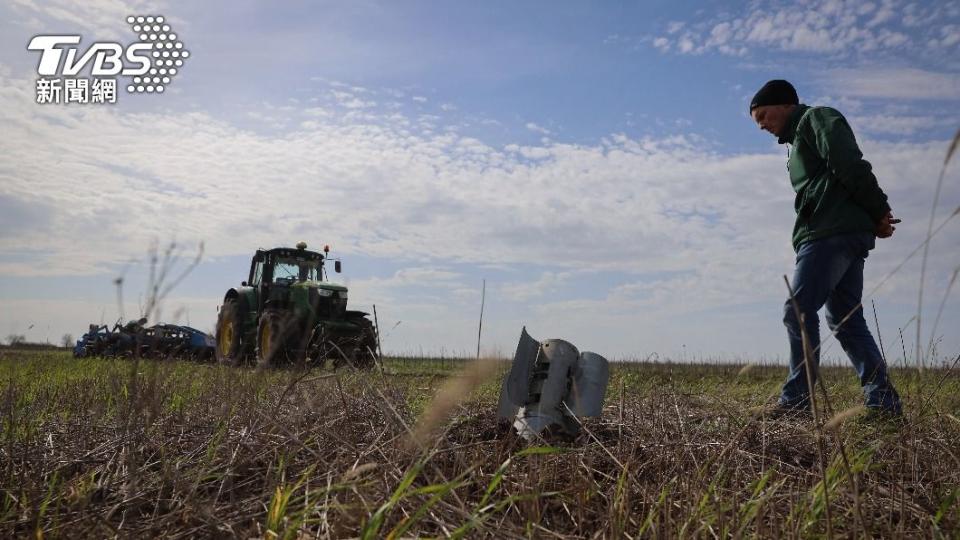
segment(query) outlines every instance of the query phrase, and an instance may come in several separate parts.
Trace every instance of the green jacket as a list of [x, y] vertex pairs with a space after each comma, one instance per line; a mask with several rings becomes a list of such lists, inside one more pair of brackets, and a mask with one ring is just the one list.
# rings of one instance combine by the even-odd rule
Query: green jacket
[[890, 210], [886, 196], [879, 186], [870, 163], [864, 160], [853, 133], [845, 118], [837, 110], [827, 107], [812, 107], [801, 104], [793, 112], [788, 121], [785, 133], [779, 139], [779, 144], [790, 143], [788, 170], [793, 188], [796, 193], [795, 208], [797, 215], [793, 233], [793, 246], [796, 251], [805, 242], [836, 234], [852, 232], [874, 232], [877, 224]]

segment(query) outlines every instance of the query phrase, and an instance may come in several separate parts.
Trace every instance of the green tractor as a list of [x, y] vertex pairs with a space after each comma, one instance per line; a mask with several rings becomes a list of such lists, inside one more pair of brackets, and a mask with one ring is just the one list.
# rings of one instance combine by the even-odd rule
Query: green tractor
[[[248, 279], [226, 293], [219, 314], [216, 329], [216, 355], [218, 362], [230, 365], [242, 365], [253, 357], [258, 367], [280, 366], [285, 364], [322, 366], [329, 359], [335, 367], [347, 364], [364, 369], [373, 367], [377, 360], [377, 332], [365, 312], [347, 310], [347, 287], [328, 281], [326, 270], [330, 248], [325, 245], [323, 254], [307, 250], [303, 241], [294, 248], [276, 248], [268, 250], [257, 250], [252, 259]], [[337, 259], [334, 264], [335, 273], [341, 273], [341, 263]]]

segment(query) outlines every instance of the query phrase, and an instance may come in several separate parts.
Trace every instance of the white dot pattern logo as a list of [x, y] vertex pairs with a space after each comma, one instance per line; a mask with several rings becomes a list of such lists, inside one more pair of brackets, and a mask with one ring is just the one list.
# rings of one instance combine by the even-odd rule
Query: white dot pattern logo
[[[150, 76], [136, 77], [131, 78], [133, 83], [126, 87], [129, 93], [162, 93], [167, 85], [171, 83], [178, 70], [171, 66], [183, 67], [183, 59], [189, 58], [189, 53], [179, 39], [177, 34], [172, 32], [172, 26], [161, 16], [151, 16], [131, 15], [125, 19], [133, 32], [138, 35], [140, 42], [150, 44], [153, 50], [151, 54], [153, 61], [148, 72]], [[157, 77], [158, 70], [163, 77]]]

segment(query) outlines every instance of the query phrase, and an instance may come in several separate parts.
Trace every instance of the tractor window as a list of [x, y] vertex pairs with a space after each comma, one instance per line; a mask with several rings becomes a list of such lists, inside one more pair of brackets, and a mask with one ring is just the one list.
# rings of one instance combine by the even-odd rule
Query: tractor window
[[251, 278], [250, 285], [255, 287], [260, 284], [262, 279], [263, 269], [263, 261], [257, 261], [254, 267]]
[[318, 261], [307, 260], [292, 258], [279, 258], [274, 268], [274, 282], [291, 283], [295, 281], [320, 280], [320, 266]]

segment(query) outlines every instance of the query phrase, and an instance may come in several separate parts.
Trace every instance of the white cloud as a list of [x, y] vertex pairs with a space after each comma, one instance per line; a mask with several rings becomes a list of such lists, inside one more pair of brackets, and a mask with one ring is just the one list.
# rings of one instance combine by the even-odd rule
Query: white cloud
[[525, 126], [528, 130], [546, 135], [550, 135], [551, 131], [548, 129], [538, 125], [538, 124], [532, 122], [528, 122]]
[[656, 49], [666, 53], [672, 43], [681, 54], [700, 54], [711, 51], [734, 56], [744, 55], [749, 50], [774, 50], [794, 52], [823, 53], [845, 56], [864, 52], [934, 49], [941, 53], [953, 50], [960, 41], [956, 10], [941, 4], [925, 4], [885, 1], [879, 6], [857, 2], [836, 2], [832, 0], [817, 0], [805, 3], [752, 3], [740, 13], [709, 15], [700, 20], [683, 23], [671, 22], [665, 26], [665, 35], [655, 37], [650, 41]]
[[[491, 342], [510, 345], [520, 325], [529, 321], [553, 335], [590, 336], [617, 351], [662, 350], [683, 337], [665, 326], [671, 317], [704, 323], [705, 310], [725, 310], [750, 301], [772, 306], [763, 335], [781, 335], [776, 312], [784, 290], [779, 277], [793, 267], [788, 235], [793, 221], [793, 196], [785, 175], [782, 149], [747, 155], [721, 155], [711, 151], [710, 141], [684, 134], [667, 138], [634, 138], [616, 133], [595, 144], [545, 143], [499, 149], [481, 140], [445, 131], [440, 118], [385, 116], [370, 110], [362, 117], [327, 108], [301, 124], [311, 106], [261, 106], [257, 112], [296, 127], [280, 133], [255, 133], [203, 112], [155, 114], [106, 107], [46, 108], [33, 102], [31, 80], [0, 78], [0, 217], [1, 272], [9, 280], [28, 276], [98, 274], [141, 254], [152, 239], [174, 237], [187, 245], [205, 239], [209, 256], [246, 255], [254, 248], [293, 239], [330, 243], [348, 258], [358, 252], [374, 260], [397, 261], [405, 268], [389, 277], [353, 281], [351, 298], [382, 306], [384, 318], [405, 321], [391, 339], [399, 348], [421, 343], [462, 344], [476, 338], [477, 287], [451, 265], [537, 266], [535, 275], [491, 284]], [[929, 201], [929, 187], [943, 158], [944, 143], [879, 143], [864, 141], [864, 148], [904, 225], [893, 240], [882, 243], [870, 260], [873, 281], [919, 243]], [[932, 275], [953, 269], [960, 253], [957, 235], [945, 235], [939, 245]], [[736, 336], [740, 321], [720, 318], [702, 330], [726, 335], [725, 347], [751, 336]], [[885, 288], [892, 299], [916, 298], [909, 286], [913, 268]], [[613, 284], [578, 288], [586, 272], [617, 275]], [[496, 314], [497, 302], [532, 303], [530, 308]], [[943, 201], [960, 201], [960, 183], [946, 185]], [[563, 302], [547, 301], [554, 290], [565, 294]], [[418, 297], [403, 293], [418, 287], [428, 289]], [[206, 309], [209, 316], [220, 290], [216, 290]], [[17, 317], [41, 316], [33, 307]]]
[[940, 29], [942, 38], [937, 44], [938, 46], [946, 48], [952, 47], [960, 43], [960, 25], [947, 25]]
[[[94, 33], [101, 39], [117, 37], [123, 33], [132, 35], [126, 22], [127, 15], [164, 15], [165, 2], [141, 0], [95, 0], [84, 2], [81, 9], [75, 2], [67, 0], [12, 0], [11, 7], [18, 12], [70, 24], [70, 28]], [[179, 23], [175, 18], [170, 20]]]
[[440, 269], [432, 267], [413, 267], [403, 269], [399, 271], [394, 275], [394, 279], [397, 284], [401, 284], [422, 283], [432, 287], [442, 283], [451, 283], [460, 278], [461, 274], [452, 271]]
[[732, 36], [732, 28], [730, 22], [722, 22], [713, 27], [710, 33], [710, 37], [707, 43], [707, 46], [718, 46], [727, 43]]
[[960, 74], [936, 72], [913, 68], [876, 68], [842, 69], [831, 69], [822, 76], [822, 83], [830, 91], [853, 97], [911, 99], [931, 99], [954, 100], [960, 99]]
[[874, 133], [904, 135], [911, 135], [933, 129], [951, 128], [958, 125], [958, 117], [949, 118], [920, 115], [896, 115], [876, 114], [850, 118], [852, 125], [856, 127], [861, 127], [865, 132]]
[[507, 301], [518, 302], [526, 302], [535, 299], [541, 299], [546, 295], [555, 291], [562, 286], [566, 285], [575, 274], [572, 272], [543, 272], [538, 278], [528, 281], [522, 281], [500, 284], [499, 291], [500, 295]]
[[377, 102], [370, 100], [365, 100], [358, 98], [353, 92], [339, 91], [335, 90], [330, 92], [331, 94], [340, 106], [350, 109], [363, 109], [375, 107]]
[[[868, 19], [867, 26], [871, 28], [881, 25], [893, 19], [895, 15], [893, 3], [886, 0], [881, 7], [874, 12], [873, 16]], [[871, 12], [865, 12], [865, 16]]]

